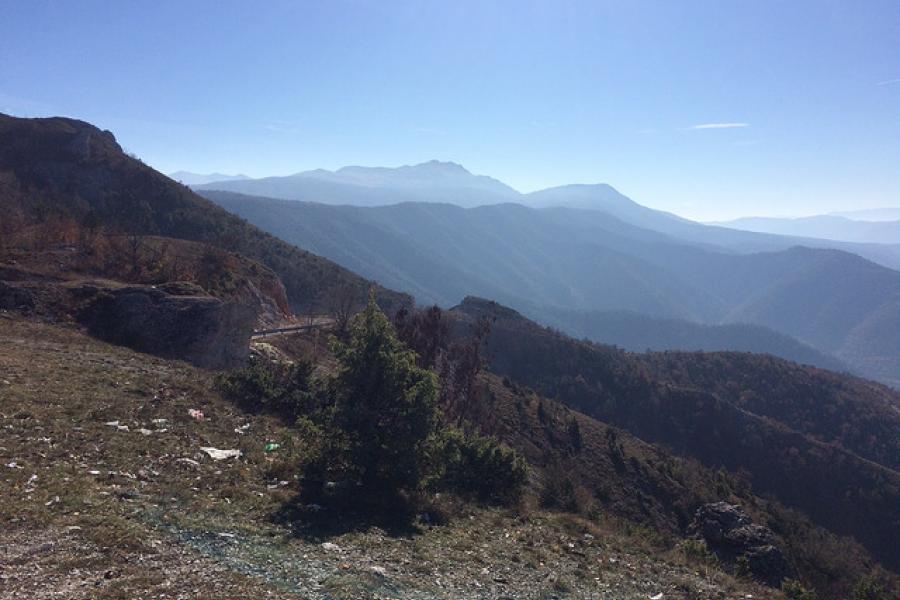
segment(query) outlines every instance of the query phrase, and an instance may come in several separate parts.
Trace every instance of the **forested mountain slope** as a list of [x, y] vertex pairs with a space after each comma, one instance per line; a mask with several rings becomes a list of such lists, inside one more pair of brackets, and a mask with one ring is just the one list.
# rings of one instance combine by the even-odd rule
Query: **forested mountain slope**
[[[413, 294], [421, 302], [436, 302], [447, 307], [469, 293], [490, 298], [520, 309], [546, 323], [555, 322], [572, 334], [582, 333], [562, 320], [541, 319], [539, 312], [627, 310], [655, 317], [682, 319], [708, 324], [745, 323], [763, 326], [792, 337], [842, 361], [857, 372], [890, 383], [900, 382], [900, 341], [890, 326], [900, 313], [900, 273], [842, 251], [804, 248], [747, 254], [686, 240], [632, 225], [601, 211], [558, 208], [538, 210], [510, 203], [469, 209], [430, 203], [415, 203], [369, 208], [282, 201], [211, 192], [209, 197], [264, 229], [388, 286]], [[778, 344], [774, 342], [769, 352], [779, 353]]]
[[810, 515], [813, 520], [836, 532], [854, 536], [888, 565], [900, 566], [895, 540], [900, 533], [900, 448], [896, 443], [900, 429], [900, 396], [888, 388], [850, 377], [840, 376], [765, 356], [723, 353], [711, 355], [691, 354], [667, 362], [668, 354], [643, 356], [575, 340], [532, 323], [514, 311], [484, 300], [468, 299], [450, 312], [464, 325], [485, 318], [491, 323], [486, 355], [491, 369], [595, 418], [626, 429], [646, 441], [662, 444], [712, 466], [747, 472], [755, 491], [772, 495]]
[[[280, 240], [233, 215], [124, 153], [112, 134], [81, 121], [64, 118], [24, 119], [0, 114], [0, 227], [9, 232], [50, 219], [70, 219], [87, 228], [101, 226], [114, 232], [154, 235], [202, 242], [255, 259], [272, 269], [281, 279], [287, 291], [289, 302], [295, 311], [320, 310], [328, 303], [329, 291], [339, 287], [352, 289], [361, 302], [369, 282], [334, 263]], [[380, 300], [391, 307], [409, 301], [401, 295], [382, 289]]]

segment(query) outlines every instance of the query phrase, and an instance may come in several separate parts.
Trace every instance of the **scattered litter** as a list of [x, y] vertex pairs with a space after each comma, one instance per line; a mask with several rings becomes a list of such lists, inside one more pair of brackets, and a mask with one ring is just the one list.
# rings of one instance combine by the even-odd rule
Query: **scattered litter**
[[116, 428], [120, 431], [125, 431], [125, 432], [129, 431], [129, 427], [126, 425], [120, 425]]
[[188, 409], [189, 416], [198, 421], [203, 421], [205, 417], [203, 411], [198, 409]]
[[235, 538], [236, 536], [235, 534], [231, 533], [223, 532], [221, 532], [216, 534], [220, 537], [229, 538]]
[[167, 423], [167, 419], [163, 418], [156, 418], [151, 421], [154, 425], [163, 425]]
[[68, 526], [67, 525], [66, 530], [70, 532], [81, 531], [82, 529], [81, 527], [76, 525], [71, 525], [73, 526]]
[[12, 461], [8, 463], [5, 465], [9, 468], [16, 469], [22, 469], [23, 467], [19, 465], [16, 461]]
[[223, 460], [231, 458], [236, 458], [242, 455], [241, 451], [237, 449], [219, 449], [212, 447], [202, 447], [199, 449], [215, 460]]
[[90, 475], [94, 475], [95, 476], [99, 475], [102, 473], [98, 470], [90, 470], [89, 473]]
[[43, 505], [48, 506], [50, 506], [55, 503], [58, 503], [60, 500], [59, 496], [55, 496], [54, 498], [48, 501]]
[[178, 458], [175, 462], [185, 464], [187, 464], [194, 467], [200, 467], [200, 463], [197, 461], [189, 458], [183, 457], [182, 458]]
[[141, 434], [145, 436], [149, 436], [155, 433], [151, 430], [144, 428], [142, 428], [138, 430]]
[[271, 452], [276, 450], [280, 448], [280, 444], [272, 442], [270, 442], [265, 445], [265, 451], [267, 452]]
[[659, 593], [655, 595], [650, 597], [650, 600], [662, 600], [663, 598], [663, 593]]
[[105, 425], [112, 427], [119, 427], [120, 423], [118, 420], [113, 420], [115, 421], [106, 422]]
[[234, 432], [240, 434], [244, 434], [248, 431], [250, 427], [250, 423], [248, 423], [238, 428], [234, 428]]
[[322, 549], [328, 551], [337, 552], [341, 552], [341, 547], [336, 544], [330, 542], [326, 542], [321, 544]]

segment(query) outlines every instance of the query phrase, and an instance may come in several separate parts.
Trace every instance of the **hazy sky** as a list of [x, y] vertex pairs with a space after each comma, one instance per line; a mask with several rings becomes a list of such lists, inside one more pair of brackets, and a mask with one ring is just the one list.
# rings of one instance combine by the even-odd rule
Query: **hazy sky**
[[761, 214], [794, 215], [900, 204], [900, 9], [894, 0], [656, 0], [584, 1], [340, 1], [296, 2], [156, 1], [55, 2], [0, 0], [0, 111], [23, 116], [63, 115], [81, 118], [113, 131], [122, 145], [162, 171], [242, 172], [255, 177], [354, 164], [396, 166], [435, 158], [460, 162], [474, 172], [492, 175], [523, 191], [573, 182], [607, 182], [644, 204], [703, 220]]

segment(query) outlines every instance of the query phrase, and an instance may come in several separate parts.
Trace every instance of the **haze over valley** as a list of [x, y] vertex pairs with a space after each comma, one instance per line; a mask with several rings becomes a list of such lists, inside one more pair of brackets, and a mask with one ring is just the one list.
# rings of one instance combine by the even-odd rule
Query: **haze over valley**
[[[329, 258], [384, 285], [410, 293], [419, 302], [451, 307], [468, 294], [495, 299], [572, 335], [633, 349], [739, 350], [765, 352], [838, 370], [850, 370], [896, 386], [900, 369], [900, 351], [893, 327], [900, 313], [900, 277], [894, 268], [900, 263], [900, 244], [861, 243], [753, 233], [697, 223], [637, 204], [607, 184], [569, 185], [522, 195], [494, 178], [473, 175], [456, 163], [431, 162], [394, 169], [350, 167], [334, 172], [316, 171], [288, 177], [210, 183], [196, 187], [200, 193], [275, 235]], [[289, 201], [240, 194], [235, 191], [274, 194]], [[677, 335], [663, 334], [662, 323], [680, 330]], [[647, 339], [646, 329], [658, 329], [659, 339]], [[833, 285], [834, 281], [859, 281], [859, 286]], [[631, 328], [621, 326], [630, 317]]]

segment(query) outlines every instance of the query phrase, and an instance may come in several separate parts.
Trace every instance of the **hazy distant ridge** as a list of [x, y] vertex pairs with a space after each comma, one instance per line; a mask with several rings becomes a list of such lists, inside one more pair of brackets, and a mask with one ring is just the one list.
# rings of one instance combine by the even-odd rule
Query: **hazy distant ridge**
[[[870, 377], [900, 383], [900, 354], [893, 324], [900, 313], [900, 273], [845, 252], [796, 247], [765, 252], [741, 252], [731, 246], [714, 244], [717, 240], [736, 245], [769, 237], [701, 225], [648, 209], [631, 207], [641, 226], [601, 210], [558, 208], [534, 209], [511, 203], [467, 209], [444, 204], [414, 203], [376, 207], [335, 206], [260, 198], [209, 191], [204, 195], [264, 229], [390, 287], [414, 294], [420, 302], [435, 302], [448, 306], [471, 294], [492, 298], [578, 335], [595, 335], [603, 331], [602, 323], [589, 326], [558, 312], [628, 310], [659, 318], [687, 320], [709, 324], [750, 323], [778, 331], [841, 360]], [[726, 347], [751, 349], [750, 345], [733, 341], [752, 332], [731, 330], [732, 342], [711, 344], [706, 332], [694, 329], [692, 347]], [[788, 345], [773, 339], [768, 351], [784, 356]], [[769, 236], [785, 246], [791, 239]]]
[[213, 182], [221, 182], [245, 180], [250, 179], [248, 176], [240, 174], [234, 175], [229, 175], [218, 173], [202, 174], [185, 171], [177, 171], [169, 174], [170, 178], [190, 186], [205, 184]]
[[821, 248], [835, 248], [851, 252], [890, 268], [900, 270], [900, 239], [890, 240], [890, 231], [880, 237], [892, 243], [877, 244], [817, 238], [800, 232], [786, 235], [748, 231], [727, 227], [705, 225], [641, 205], [607, 184], [570, 184], [524, 194], [491, 177], [473, 174], [459, 164], [434, 160], [420, 164], [395, 168], [350, 166], [333, 171], [319, 169], [282, 177], [221, 181], [193, 186], [199, 191], [220, 190], [262, 197], [340, 205], [375, 207], [410, 202], [453, 204], [465, 208], [511, 203], [537, 208], [563, 207], [602, 211], [638, 227], [660, 232], [696, 243], [743, 252], [776, 251], [799, 245]]
[[808, 217], [788, 219], [760, 217], [749, 217], [710, 224], [743, 230], [783, 235], [800, 236], [851, 242], [894, 244], [900, 243], [900, 220], [869, 221], [855, 220], [846, 217], [833, 215], [821, 215]]

